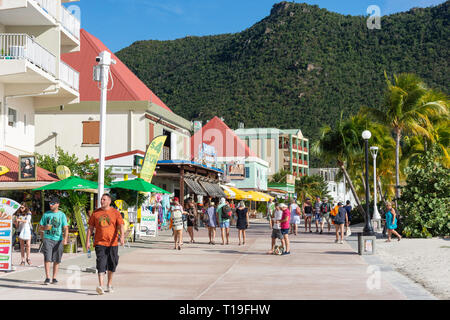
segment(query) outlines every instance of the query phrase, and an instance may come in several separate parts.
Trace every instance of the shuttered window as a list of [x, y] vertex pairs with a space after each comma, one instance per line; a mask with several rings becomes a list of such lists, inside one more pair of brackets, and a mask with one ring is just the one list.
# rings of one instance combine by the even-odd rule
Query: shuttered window
[[83, 128], [83, 144], [99, 144], [100, 128], [100, 122], [98, 121], [84, 121], [82, 122]]

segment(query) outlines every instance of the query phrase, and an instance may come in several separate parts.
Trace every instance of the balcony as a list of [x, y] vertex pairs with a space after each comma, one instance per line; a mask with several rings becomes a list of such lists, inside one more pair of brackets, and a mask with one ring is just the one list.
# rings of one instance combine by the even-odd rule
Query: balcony
[[79, 91], [79, 72], [73, 69], [65, 63], [62, 61], [60, 61], [59, 72], [59, 79], [64, 83], [74, 90]]
[[61, 24], [63, 28], [67, 31], [74, 37], [78, 40], [80, 39], [80, 32], [81, 24], [79, 20], [65, 7], [61, 5], [60, 20]]
[[0, 3], [0, 20], [4, 26], [57, 26], [57, 0], [2, 0]]
[[[56, 76], [56, 57], [51, 53], [36, 42], [32, 38], [26, 34], [0, 34], [0, 82], [2, 77], [6, 77], [11, 76], [11, 81], [6, 81], [3, 78], [3, 82], [18, 83], [27, 83], [42, 82], [42, 76], [47, 78], [44, 82], [50, 81], [55, 82], [52, 78]], [[22, 74], [27, 74], [25, 78], [19, 76]], [[31, 69], [30, 74], [28, 69]]]

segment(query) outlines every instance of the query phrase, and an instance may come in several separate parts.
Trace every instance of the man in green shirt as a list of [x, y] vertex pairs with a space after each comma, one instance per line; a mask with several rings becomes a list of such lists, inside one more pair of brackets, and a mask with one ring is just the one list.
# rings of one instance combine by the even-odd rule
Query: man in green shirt
[[[47, 285], [51, 283], [55, 284], [59, 283], [56, 279], [62, 257], [64, 247], [63, 246], [67, 244], [68, 236], [68, 222], [65, 214], [59, 210], [59, 199], [53, 196], [50, 200], [50, 210], [44, 213], [40, 221], [40, 231], [44, 233], [42, 251], [44, 255], [44, 262], [46, 278], [44, 284]], [[50, 266], [53, 262], [53, 273], [52, 282], [50, 282]]]

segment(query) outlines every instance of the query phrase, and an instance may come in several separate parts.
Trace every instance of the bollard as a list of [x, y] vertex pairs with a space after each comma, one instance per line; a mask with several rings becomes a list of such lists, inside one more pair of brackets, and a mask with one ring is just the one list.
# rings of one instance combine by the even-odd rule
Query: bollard
[[362, 234], [364, 233], [357, 233], [358, 237], [358, 254], [361, 255], [371, 255], [375, 254], [376, 250], [375, 251], [376, 243], [376, 236], [366, 236]]

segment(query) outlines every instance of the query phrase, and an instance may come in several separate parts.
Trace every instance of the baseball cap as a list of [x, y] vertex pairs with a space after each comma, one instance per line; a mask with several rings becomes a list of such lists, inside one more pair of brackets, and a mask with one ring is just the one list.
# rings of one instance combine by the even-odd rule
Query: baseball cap
[[278, 205], [283, 208], [287, 208], [288, 207], [285, 203], [282, 203]]
[[173, 201], [179, 202], [179, 198], [178, 197], [174, 197]]
[[339, 201], [338, 206], [343, 206], [343, 204], [344, 203], [340, 202]]

